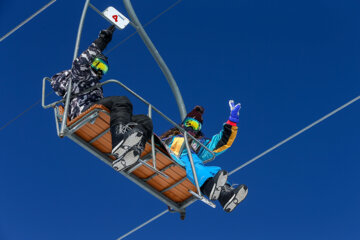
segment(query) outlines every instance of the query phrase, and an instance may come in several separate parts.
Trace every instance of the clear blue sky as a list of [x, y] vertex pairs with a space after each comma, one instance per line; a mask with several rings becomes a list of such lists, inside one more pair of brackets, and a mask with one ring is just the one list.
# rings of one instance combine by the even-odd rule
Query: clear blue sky
[[[146, 28], [150, 36], [172, 71], [182, 93], [188, 110], [199, 103], [205, 107], [204, 133], [209, 136], [218, 132], [229, 113], [227, 100], [232, 99], [242, 104], [238, 136], [232, 148], [212, 162], [230, 171], [265, 150], [341, 105], [360, 94], [360, 56], [360, 1], [311, 0], [295, 1], [277, 0], [267, 1], [263, 0], [197, 1], [185, 0]], [[188, 208], [186, 220], [181, 222], [178, 215], [169, 213], [132, 235], [127, 239], [249, 239], [253, 240], [268, 239], [284, 240], [293, 239], [360, 239], [360, 194], [359, 190], [360, 152], [360, 103], [355, 103], [307, 132], [231, 176], [232, 183], [246, 183], [250, 189], [247, 199], [231, 214], [224, 213], [219, 206], [214, 210], [199, 201]], [[167, 208], [165, 205], [69, 140], [57, 138], [52, 111], [37, 106], [0, 131], [0, 240], [12, 240], [115, 239]], [[0, 128], [41, 98], [41, 80], [71, 66], [78, 24], [84, 1], [59, 0], [0, 44], [1, 60], [1, 77], [0, 100], [2, 106]], [[178, 110], [166, 81], [138, 34], [109, 54], [110, 70], [105, 79], [115, 78], [122, 81], [175, 120], [179, 120]], [[0, 37], [5, 34], [48, 2], [44, 0], [24, 1], [0, 1]], [[175, 0], [132, 0], [141, 22], [145, 23], [175, 2]], [[99, 30], [108, 26], [106, 21], [89, 8], [79, 50], [84, 50], [97, 36]], [[125, 13], [122, 1], [92, 0], [93, 4], [103, 11], [110, 4]], [[116, 31], [108, 50], [135, 31], [129, 27], [122, 31]], [[128, 94], [116, 86], [105, 87], [106, 96]], [[171, 127], [156, 117], [155, 132], [160, 133]], [[133, 98], [136, 113], [144, 112], [146, 108]], [[48, 101], [57, 99], [53, 94]]]

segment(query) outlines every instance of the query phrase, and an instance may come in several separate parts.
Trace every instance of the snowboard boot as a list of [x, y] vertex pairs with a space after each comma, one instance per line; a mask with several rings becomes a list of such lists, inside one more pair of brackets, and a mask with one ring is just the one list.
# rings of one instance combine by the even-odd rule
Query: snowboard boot
[[221, 191], [220, 195], [218, 199], [225, 212], [229, 212], [233, 211], [238, 204], [244, 200], [247, 195], [248, 191], [248, 189], [246, 185], [240, 185], [236, 188], [231, 187], [230, 185], [226, 184]]
[[210, 178], [205, 182], [201, 188], [201, 191], [211, 200], [217, 200], [219, 197], [221, 190], [226, 183], [228, 175], [227, 171], [223, 170], [220, 170], [214, 177]]
[[120, 123], [116, 125], [111, 127], [112, 143], [113, 148], [112, 150], [112, 154], [118, 158], [118, 159], [123, 157], [125, 153], [127, 153], [131, 148], [139, 143], [143, 136], [143, 132], [136, 128], [137, 124], [138, 123], [130, 123], [126, 124]]
[[120, 171], [136, 163], [140, 157], [141, 154], [145, 147], [146, 141], [146, 140], [143, 136], [140, 141], [138, 143], [125, 153], [123, 157], [118, 159], [113, 162], [113, 168], [118, 171]]

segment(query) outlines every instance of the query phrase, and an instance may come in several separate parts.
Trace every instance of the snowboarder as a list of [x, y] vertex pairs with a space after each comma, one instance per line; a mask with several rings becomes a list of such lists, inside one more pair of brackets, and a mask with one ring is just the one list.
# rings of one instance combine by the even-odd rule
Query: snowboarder
[[[234, 189], [227, 181], [228, 173], [217, 166], [205, 166], [203, 162], [211, 157], [211, 154], [200, 145], [190, 139], [189, 143], [191, 147], [191, 154], [193, 159], [198, 180], [201, 192], [207, 196], [211, 200], [218, 200], [223, 208], [225, 212], [231, 212], [240, 202], [244, 200], [248, 192], [247, 185], [240, 185]], [[205, 138], [201, 131], [203, 122], [204, 107], [200, 106], [196, 106], [192, 111], [188, 113], [181, 125], [184, 129], [217, 155], [222, 153], [231, 146], [236, 136], [238, 127], [237, 126], [239, 119], [240, 104], [235, 105], [233, 100], [229, 100], [229, 104], [231, 113], [228, 121], [223, 125], [223, 129], [218, 134], [214, 135], [211, 139]], [[160, 137], [170, 149], [173, 157], [178, 163], [186, 168], [188, 178], [195, 184], [192, 169], [186, 148], [183, 147], [184, 142], [184, 138], [180, 131], [176, 128], [172, 128]]]
[[[153, 128], [151, 119], [145, 115], [132, 115], [133, 106], [128, 98], [124, 96], [119, 96], [103, 97], [103, 88], [97, 88], [91, 91], [72, 98], [70, 102], [70, 106], [68, 115], [71, 121], [94, 104], [102, 104], [110, 110], [110, 130], [112, 138], [112, 154], [118, 158], [113, 163], [113, 167], [119, 171], [133, 164], [138, 160], [147, 140], [151, 137]], [[107, 29], [101, 30], [97, 39], [78, 57], [73, 61], [71, 69], [63, 71], [54, 75], [51, 79], [51, 85], [56, 94], [64, 98], [68, 89], [68, 85], [70, 78], [72, 81], [72, 87], [71, 92], [72, 96], [96, 85], [107, 72], [109, 67], [107, 57], [102, 54], [108, 43], [111, 41], [115, 26], [111, 26]]]

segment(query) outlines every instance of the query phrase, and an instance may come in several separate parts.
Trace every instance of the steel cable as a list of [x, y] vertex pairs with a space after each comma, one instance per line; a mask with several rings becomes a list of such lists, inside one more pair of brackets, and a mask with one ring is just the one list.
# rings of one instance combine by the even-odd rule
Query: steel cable
[[282, 141], [267, 150], [255, 157], [251, 159], [237, 168], [233, 170], [228, 174], [231, 175], [248, 165], [252, 163], [265, 155], [279, 147], [297, 136], [308, 130], [333, 115], [360, 99], [360, 96], [359, 96], [341, 106], [333, 111], [314, 122]]
[[9, 36], [17, 30], [28, 22], [36, 16], [46, 9], [56, 1], [57, 0], [53, 0], [51, 1], [36, 12], [32, 15], [17, 26], [16, 27], [6, 34], [1, 38], [0, 37], [0, 42], [7, 38]]
[[154, 217], [145, 222], [132, 230], [118, 238], [116, 239], [119, 240], [120, 240], [126, 237], [136, 231], [150, 223], [154, 221], [155, 220], [168, 212], [169, 212], [169, 210], [165, 210]]
[[[179, 0], [173, 4], [163, 11], [149, 21], [143, 25], [144, 28], [152, 23], [156, 20], [161, 16], [173, 8], [181, 2], [184, 0]], [[136, 31], [134, 32], [128, 36], [127, 37], [112, 48], [106, 52], [104, 53], [107, 54], [108, 54], [124, 43], [135, 35], [137, 33]]]
[[[347, 107], [360, 99], [360, 95], [341, 106], [314, 122], [282, 141], [267, 150], [255, 157], [245, 163], [237, 168], [233, 170], [228, 174], [231, 175], [235, 173], [244, 167], [248, 165], [257, 160], [263, 156], [279, 147], [297, 136], [313, 127], [323, 121], [335, 114], [341, 110]], [[158, 218], [165, 214], [169, 210], [165, 210], [167, 211], [162, 212], [153, 218], [135, 228], [129, 232], [117, 239], [118, 240], [122, 239], [131, 234]]]

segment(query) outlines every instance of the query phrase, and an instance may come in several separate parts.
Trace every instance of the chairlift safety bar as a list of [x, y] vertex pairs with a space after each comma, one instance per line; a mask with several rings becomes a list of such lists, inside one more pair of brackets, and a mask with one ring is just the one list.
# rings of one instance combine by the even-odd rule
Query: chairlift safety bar
[[[73, 95], [72, 98], [101, 87], [104, 85], [111, 83], [115, 83], [119, 85], [144, 103], [149, 106], [149, 115], [152, 115], [152, 111], [156, 112], [171, 124], [177, 128], [183, 133], [186, 140], [184, 141], [192, 167], [197, 192], [197, 196], [192, 193], [196, 198], [201, 200], [206, 203], [208, 203], [201, 198], [197, 198], [202, 196], [200, 190], [197, 179], [197, 175], [195, 169], [193, 159], [192, 159], [190, 147], [187, 140], [189, 137], [201, 146], [207, 151], [212, 154], [212, 157], [204, 162], [209, 162], [215, 159], [215, 154], [208, 148], [194, 137], [186, 132], [186, 130], [184, 129], [155, 107], [120, 81], [114, 79], [110, 79], [84, 90], [83, 92]], [[73, 141], [88, 151], [107, 164], [111, 166], [111, 163], [108, 156], [91, 146], [90, 143], [86, 142], [74, 134], [73, 133], [87, 123], [94, 119], [98, 115], [97, 111], [103, 111], [102, 109], [90, 112], [77, 121], [75, 124], [69, 127], [65, 126], [64, 136], [68, 137]], [[177, 204], [156, 191], [142, 181], [126, 172], [120, 171], [120, 173], [140, 186], [176, 211], [183, 212], [186, 207], [197, 200], [193, 197], [185, 201], [181, 204]], [[59, 100], [49, 104], [45, 105], [45, 94], [46, 82], [51, 80], [49, 77], [43, 78], [42, 101], [42, 108], [47, 109], [53, 107], [55, 112], [56, 123], [58, 136], [60, 136], [59, 124], [58, 118], [62, 117], [61, 125], [64, 121], [65, 117], [65, 111], [61, 117], [57, 111], [56, 105], [66, 102], [67, 99]], [[140, 163], [150, 168], [159, 174], [164, 176], [164, 173], [156, 169], [156, 167], [146, 164], [144, 162]], [[151, 144], [154, 146], [154, 139], [152, 138]], [[154, 154], [155, 157], [156, 153], [154, 150]]]
[[[119, 85], [122, 87], [137, 98], [144, 103], [150, 107], [148, 108], [153, 110], [175, 127], [179, 129], [182, 133], [186, 132], [186, 130], [184, 129], [155, 107], [150, 103], [135, 92], [129, 88], [124, 84], [118, 80], [114, 79], [110, 79], [96, 85], [87, 89], [80, 93], [74, 95], [72, 98], [79, 96], [110, 83], [114, 83]], [[43, 79], [42, 100], [42, 108], [47, 109], [55, 106], [66, 101], [66, 99], [62, 99], [49, 104], [45, 105], [45, 95], [46, 81], [50, 81], [50, 77], [44, 77]], [[212, 158], [208, 159], [203, 162], [207, 163], [213, 161], [215, 158], [215, 154], [202, 143], [197, 140], [196, 138], [189, 134], [186, 135], [196, 142], [200, 145], [206, 150], [212, 154]], [[65, 117], [65, 113], [64, 111], [64, 115]]]

